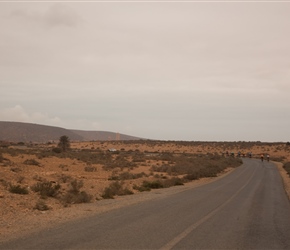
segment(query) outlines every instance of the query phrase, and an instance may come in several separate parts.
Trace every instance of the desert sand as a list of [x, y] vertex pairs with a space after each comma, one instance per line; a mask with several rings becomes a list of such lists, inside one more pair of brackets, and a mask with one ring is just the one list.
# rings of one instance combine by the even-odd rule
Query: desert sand
[[[109, 210], [147, 200], [153, 199], [162, 195], [167, 195], [204, 184], [222, 177], [233, 170], [229, 167], [217, 176], [219, 177], [204, 178], [187, 183], [182, 186], [177, 186], [164, 189], [155, 189], [148, 192], [139, 192], [133, 189], [133, 185], [140, 185], [144, 180], [155, 179], [158, 173], [152, 173], [151, 166], [162, 165], [162, 162], [150, 159], [144, 162], [136, 162], [134, 168], [116, 167], [112, 169], [104, 168], [104, 165], [91, 163], [89, 159], [86, 163], [82, 159], [62, 158], [61, 155], [40, 157], [41, 154], [35, 155], [35, 151], [44, 152], [49, 152], [57, 145], [53, 144], [42, 144], [29, 147], [22, 145], [9, 145], [10, 153], [6, 149], [1, 150], [3, 159], [0, 165], [0, 240], [17, 237], [40, 229], [49, 227], [70, 220], [105, 212]], [[283, 179], [286, 191], [290, 198], [290, 179], [283, 167], [283, 162], [290, 162], [290, 146], [283, 143], [245, 143], [241, 142], [231, 143], [197, 142], [193, 143], [183, 142], [166, 142], [162, 141], [150, 142], [134, 142], [109, 141], [105, 142], [72, 142], [70, 147], [74, 150], [87, 151], [85, 150], [109, 152], [113, 154], [113, 160], [119, 155], [115, 152], [142, 152], [149, 155], [164, 152], [182, 154], [190, 153], [195, 154], [221, 154], [241, 152], [242, 155], [251, 152], [254, 157], [258, 158], [262, 154], [270, 154], [271, 159], [276, 165]], [[92, 196], [91, 202], [79, 204], [64, 204], [51, 196], [41, 200], [38, 193], [31, 190], [35, 182], [46, 180], [56, 185], [62, 179], [63, 193], [68, 184], [65, 180], [77, 180], [83, 183], [81, 189]], [[144, 173], [142, 177], [123, 181], [125, 186], [131, 190], [135, 195], [117, 196], [112, 199], [103, 199], [102, 194], [112, 181], [110, 177], [123, 172], [129, 172], [133, 174]], [[29, 194], [17, 194], [9, 192], [9, 187], [11, 183], [25, 187], [29, 190]], [[43, 200], [48, 209], [36, 209], [36, 204]], [[160, 178], [167, 178], [165, 174]]]

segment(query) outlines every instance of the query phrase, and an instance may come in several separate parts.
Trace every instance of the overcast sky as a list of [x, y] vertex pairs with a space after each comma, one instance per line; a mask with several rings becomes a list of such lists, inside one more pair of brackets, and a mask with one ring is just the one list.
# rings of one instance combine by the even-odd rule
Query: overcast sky
[[150, 139], [198, 141], [260, 141], [273, 142], [290, 140], [290, 1], [255, 1], [250, 2], [236, 1], [211, 1], [205, 2], [191, 1], [137, 1], [82, 1], [78, 2], [54, 1], [21, 1], [0, 1], [0, 120], [28, 122], [74, 129], [111, 131]]

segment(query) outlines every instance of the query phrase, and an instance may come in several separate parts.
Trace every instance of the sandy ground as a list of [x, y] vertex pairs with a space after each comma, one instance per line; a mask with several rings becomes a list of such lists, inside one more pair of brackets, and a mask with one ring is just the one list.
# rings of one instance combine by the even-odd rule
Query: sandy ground
[[278, 162], [273, 162], [276, 166], [279, 171], [283, 181], [285, 191], [288, 197], [288, 198], [290, 202], [290, 178], [286, 171], [284, 170], [283, 165], [282, 163]]
[[[83, 171], [86, 164], [76, 159], [70, 159], [66, 158], [62, 159], [57, 157], [37, 159], [40, 164], [39, 166], [28, 166], [22, 163], [27, 160], [31, 159], [31, 155], [18, 155], [12, 156], [4, 153], [4, 158], [9, 159], [9, 165], [6, 161], [0, 165], [0, 241], [15, 238], [45, 228], [74, 219], [101, 213], [124, 206], [147, 200], [155, 199], [161, 195], [169, 195], [175, 192], [179, 192], [185, 189], [192, 188], [199, 186], [222, 177], [231, 171], [230, 168], [218, 177], [203, 179], [187, 183], [183, 186], [172, 187], [167, 189], [159, 189], [148, 192], [136, 193], [133, 195], [116, 197], [115, 199], [100, 199], [99, 195], [109, 183], [108, 178], [113, 172], [103, 170], [102, 166], [95, 164], [96, 171], [92, 173]], [[231, 145], [214, 143], [193, 145], [180, 144], [172, 142], [158, 142], [152, 145], [140, 144], [136, 143], [124, 144], [120, 142], [85, 142], [83, 143], [75, 143], [71, 146], [76, 149], [93, 149], [91, 148], [106, 150], [113, 148], [120, 150], [138, 150], [144, 152], [206, 153], [224, 153], [225, 151], [234, 152], [252, 152], [254, 156], [258, 157], [262, 153], [269, 153], [272, 158], [281, 159], [286, 162], [290, 160], [289, 147], [282, 144], [268, 145], [255, 144], [250, 148], [245, 148], [244, 145], [239, 143]], [[9, 180], [14, 183], [19, 183], [28, 187], [38, 179], [57, 180], [65, 175], [68, 175], [79, 180], [83, 180], [85, 184], [83, 189], [89, 193], [95, 194], [92, 203], [79, 204], [65, 207], [53, 198], [48, 198], [45, 202], [49, 205], [50, 209], [45, 211], [40, 211], [33, 208], [40, 197], [35, 193], [30, 191], [29, 195], [24, 195], [12, 194], [6, 190], [4, 180]], [[274, 162], [278, 169], [284, 182], [285, 190], [290, 198], [290, 179], [285, 171], [281, 162]], [[158, 162], [151, 161], [131, 170], [134, 172], [149, 172], [150, 167], [155, 164], [161, 164]], [[132, 186], [134, 180], [127, 183]], [[142, 182], [142, 178], [135, 181]]]
[[138, 203], [159, 198], [161, 195], [166, 196], [203, 185], [211, 182], [223, 177], [232, 171], [234, 169], [228, 169], [217, 177], [213, 178], [205, 178], [188, 183], [183, 186], [176, 186], [165, 189], [157, 189], [147, 192], [137, 193], [133, 195], [115, 197], [115, 199], [107, 199], [98, 201], [91, 203], [84, 203], [65, 208], [61, 208], [54, 210], [43, 211], [36, 214], [20, 212], [12, 217], [8, 216], [1, 217], [0, 232], [0, 242], [20, 237], [25, 237], [25, 235], [44, 229], [50, 228], [62, 223], [72, 220], [75, 220], [89, 216], [100, 214], [112, 210]]

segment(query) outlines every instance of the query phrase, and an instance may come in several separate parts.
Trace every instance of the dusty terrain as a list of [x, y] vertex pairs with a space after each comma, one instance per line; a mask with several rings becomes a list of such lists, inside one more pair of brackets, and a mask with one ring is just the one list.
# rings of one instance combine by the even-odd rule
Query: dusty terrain
[[[171, 178], [168, 173], [154, 172], [154, 166], [171, 165], [170, 161], [156, 159], [152, 156], [160, 153], [189, 154], [218, 154], [227, 157], [232, 153], [236, 156], [239, 151], [242, 155], [251, 152], [253, 157], [259, 158], [260, 154], [269, 154], [279, 170], [284, 181], [285, 189], [290, 197], [290, 179], [283, 167], [283, 162], [290, 162], [290, 146], [282, 143], [248, 143], [240, 142], [232, 143], [196, 142], [192, 143], [186, 142], [132, 142], [110, 141], [112, 142], [87, 142], [71, 143], [71, 149], [77, 152], [104, 152], [103, 156], [110, 157], [110, 161], [120, 164], [110, 167], [100, 163], [95, 163], [94, 159], [80, 157], [91, 157], [91, 154], [79, 154], [77, 158], [69, 157], [62, 157], [62, 154], [53, 155], [47, 154], [57, 145], [51, 144], [45, 144], [28, 146], [24, 145], [13, 145], [0, 149], [2, 156], [0, 164], [0, 240], [11, 238], [37, 229], [51, 226], [58, 223], [88, 215], [104, 212], [108, 210], [146, 200], [153, 199], [161, 194], [166, 195], [209, 182], [221, 177], [231, 171], [230, 167], [222, 171], [217, 177], [203, 178], [186, 183], [182, 186], [176, 186], [164, 189], [153, 189], [149, 192], [140, 192], [134, 189], [134, 185], [141, 185], [144, 180], [154, 180]], [[40, 183], [46, 181], [54, 186], [61, 182], [60, 194], [65, 194], [70, 187], [71, 180], [76, 180], [79, 184], [79, 193], [84, 192], [92, 197], [89, 203], [75, 204], [66, 200], [53, 197], [42, 197], [32, 190], [36, 183]], [[121, 186], [131, 191], [135, 195], [116, 196], [112, 199], [103, 199], [104, 190], [113, 182], [117, 180], [113, 178], [129, 172], [134, 178], [120, 179]], [[9, 189], [11, 185], [23, 187], [28, 190], [28, 194], [12, 193]], [[127, 162], [118, 161], [119, 152], [129, 152]], [[144, 160], [136, 159], [136, 154], [139, 158], [141, 154], [149, 158]], [[129, 164], [127, 168], [124, 164]]]

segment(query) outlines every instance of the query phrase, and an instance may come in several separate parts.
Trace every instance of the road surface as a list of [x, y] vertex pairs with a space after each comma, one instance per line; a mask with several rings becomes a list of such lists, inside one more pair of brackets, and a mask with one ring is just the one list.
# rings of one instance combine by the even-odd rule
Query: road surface
[[282, 180], [274, 164], [253, 159], [244, 159], [244, 164], [226, 176], [208, 184], [153, 200], [140, 203], [68, 223], [18, 239], [8, 242], [0, 243], [0, 249], [290, 249], [290, 204], [283, 187]]

